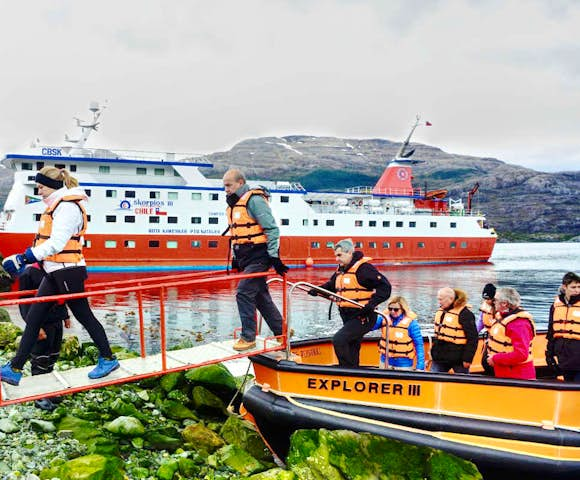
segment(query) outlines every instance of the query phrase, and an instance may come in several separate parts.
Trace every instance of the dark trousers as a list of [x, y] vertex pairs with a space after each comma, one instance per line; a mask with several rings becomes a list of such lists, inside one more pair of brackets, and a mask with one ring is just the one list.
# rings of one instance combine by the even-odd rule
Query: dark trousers
[[340, 366], [351, 367], [355, 367], [359, 366], [360, 350], [363, 336], [370, 331], [374, 325], [376, 318], [372, 319], [367, 319], [363, 323], [360, 318], [341, 311], [341, 317], [343, 321], [343, 327], [336, 332], [332, 340], [335, 352]]
[[[266, 322], [275, 336], [282, 335], [282, 317], [278, 309], [271, 298], [266, 281], [266, 277], [242, 279], [238, 285], [236, 297], [242, 328], [241, 337], [247, 341], [254, 341], [256, 336], [256, 309], [260, 312]], [[269, 268], [269, 263], [261, 262], [257, 262], [244, 266], [243, 273], [267, 272]]]
[[31, 363], [31, 371], [32, 375], [39, 375], [49, 373], [53, 371], [55, 363], [58, 360], [63, 337], [63, 321], [47, 323], [42, 326], [46, 334], [46, 338], [35, 343], [30, 355]]
[[469, 369], [463, 366], [463, 362], [456, 363], [443, 361], [437, 361], [433, 360], [430, 369], [431, 372], [439, 372], [448, 373], [452, 368], [455, 373], [469, 373]]
[[[14, 368], [21, 369], [29, 357], [37, 340], [40, 329], [48, 315], [55, 302], [41, 302], [43, 303], [32, 304], [25, 319], [26, 325], [18, 350], [11, 363]], [[91, 310], [87, 298], [81, 298], [65, 302], [73, 314], [86, 330], [97, 347], [102, 357], [112, 357], [112, 352], [104, 329]], [[58, 282], [53, 275], [49, 274], [44, 277], [38, 289], [36, 297], [47, 296], [59, 294], [84, 292], [84, 280], [82, 272], [86, 275], [86, 270], [81, 266], [68, 269], [59, 271]]]

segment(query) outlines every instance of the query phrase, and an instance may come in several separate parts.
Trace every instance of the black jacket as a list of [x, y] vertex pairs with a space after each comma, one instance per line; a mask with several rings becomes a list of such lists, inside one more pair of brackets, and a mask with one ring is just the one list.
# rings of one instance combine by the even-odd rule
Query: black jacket
[[[467, 341], [466, 345], [461, 345], [436, 339], [434, 339], [431, 351], [431, 356], [434, 361], [443, 362], [447, 362], [457, 364], [464, 362], [471, 363], [477, 349], [478, 341], [478, 334], [475, 322], [475, 315], [465, 306], [461, 311], [459, 315], [459, 322], [463, 328]], [[454, 308], [453, 304], [449, 309]]]

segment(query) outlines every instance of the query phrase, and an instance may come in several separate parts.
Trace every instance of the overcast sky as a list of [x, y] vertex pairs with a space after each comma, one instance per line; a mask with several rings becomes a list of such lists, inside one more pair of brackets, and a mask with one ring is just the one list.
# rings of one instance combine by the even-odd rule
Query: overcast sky
[[63, 144], [64, 133], [75, 134], [73, 115], [87, 120], [90, 100], [108, 101], [102, 124], [87, 146], [206, 153], [229, 149], [238, 141], [251, 137], [300, 134], [403, 140], [417, 113], [433, 125], [416, 131], [415, 141], [440, 147], [448, 152], [490, 157], [543, 171], [578, 170], [580, 159], [580, 0], [491, 0], [261, 1], [101, 0], [92, 2], [56, 0], [46, 1], [0, 0], [0, 154], [16, 152], [37, 137], [44, 143]]

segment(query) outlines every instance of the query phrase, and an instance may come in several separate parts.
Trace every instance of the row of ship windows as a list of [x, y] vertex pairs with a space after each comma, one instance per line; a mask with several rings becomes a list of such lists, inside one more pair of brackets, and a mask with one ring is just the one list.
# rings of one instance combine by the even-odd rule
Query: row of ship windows
[[[153, 224], [161, 224], [161, 216], [148, 216], [148, 223]], [[136, 223], [136, 216], [133, 215], [124, 215], [124, 223]], [[106, 223], [117, 223], [117, 215], [107, 215], [105, 218]], [[178, 224], [178, 217], [174, 216], [166, 216], [167, 220], [167, 224]], [[213, 225], [219, 224], [219, 217], [208, 217], [208, 224]], [[202, 224], [202, 218], [200, 217], [190, 217], [191, 224]], [[393, 225], [397, 228], [404, 228], [404, 221], [395, 221]], [[378, 227], [378, 222], [373, 220], [369, 220], [367, 227]], [[290, 226], [289, 219], [280, 219], [281, 226]], [[418, 224], [414, 221], [408, 221], [408, 228], [416, 228]], [[357, 227], [364, 227], [364, 222], [361, 220], [356, 220], [354, 224]], [[382, 227], [387, 228], [391, 227], [391, 221], [382, 221]], [[335, 220], [325, 220], [326, 226], [335, 226]], [[40, 221], [41, 214], [33, 214], [34, 221]], [[428, 225], [432, 228], [437, 228], [438, 222], [433, 221]], [[302, 219], [303, 226], [309, 226], [309, 219]], [[319, 226], [319, 219], [312, 219], [313, 226]], [[457, 228], [456, 222], [450, 222], [450, 228]], [[91, 221], [91, 216], [87, 215], [89, 221]]]
[[[45, 162], [36, 162], [36, 164], [29, 162], [23, 162], [21, 167], [23, 171], [41, 170], [45, 166]], [[64, 165], [66, 164], [53, 164], [57, 168], [63, 169], [65, 168], [71, 172], [77, 172], [77, 164]], [[107, 165], [99, 165], [98, 169], [98, 173], [103, 174], [111, 174], [111, 167]], [[136, 175], [141, 175], [145, 176], [151, 173], [146, 167], [136, 167], [135, 171]], [[156, 167], [152, 169], [154, 176], [165, 176], [166, 171], [165, 168]], [[174, 173], [174, 176], [180, 176], [178, 172], [172, 169]], [[32, 180], [34, 180], [33, 176]]]
[[[175, 249], [179, 248], [179, 242], [175, 240], [167, 240], [165, 246], [169, 249]], [[123, 240], [123, 247], [131, 249], [136, 247], [136, 241], [132, 240]], [[117, 248], [119, 243], [115, 240], [105, 240], [105, 248]], [[160, 248], [162, 243], [158, 240], [148, 240], [148, 248]], [[220, 243], [214, 239], [207, 242], [207, 248], [218, 248]], [[192, 240], [190, 244], [191, 248], [201, 248], [203, 243], [199, 240]], [[312, 241], [309, 246], [313, 249], [317, 249], [321, 248], [320, 242]], [[402, 249], [406, 245], [402, 240], [394, 243], [395, 248]], [[377, 242], [372, 241], [368, 243], [368, 248], [373, 249], [377, 249]], [[468, 245], [468, 241], [460, 241], [459, 248], [465, 249]], [[391, 242], [382, 242], [382, 248], [387, 249], [391, 248]], [[457, 248], [457, 242], [452, 240], [449, 244], [449, 248], [453, 249]], [[363, 242], [357, 241], [354, 246], [359, 249], [364, 247]], [[327, 242], [325, 248], [334, 249], [334, 242]], [[425, 248], [425, 242], [418, 241], [417, 248]], [[85, 248], [91, 248], [91, 240], [85, 240]]]

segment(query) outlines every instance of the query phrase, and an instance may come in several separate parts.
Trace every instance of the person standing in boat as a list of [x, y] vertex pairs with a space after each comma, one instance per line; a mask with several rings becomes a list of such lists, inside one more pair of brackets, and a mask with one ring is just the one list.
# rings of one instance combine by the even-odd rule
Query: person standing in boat
[[482, 293], [482, 301], [479, 308], [479, 316], [476, 324], [479, 334], [483, 336], [483, 347], [481, 361], [482, 366], [486, 375], [494, 375], [494, 369], [487, 362], [487, 345], [489, 330], [495, 321], [496, 311], [494, 301], [496, 290], [496, 288], [493, 284], [489, 283], [484, 286]]
[[488, 364], [494, 368], [495, 376], [499, 378], [535, 379], [536, 375], [532, 352], [532, 342], [535, 335], [535, 327], [532, 315], [520, 307], [521, 303], [520, 295], [514, 288], [504, 287], [497, 290], [495, 298], [495, 303], [498, 317], [489, 331], [488, 348]]
[[[354, 246], [351, 239], [345, 239], [339, 241], [335, 246], [335, 256], [339, 265], [337, 270], [327, 282], [320, 286], [320, 288], [337, 293], [344, 297], [359, 303], [362, 308], [345, 300], [338, 300], [339, 312], [343, 322], [343, 327], [333, 336], [333, 344], [340, 366], [351, 367], [357, 367], [359, 363], [360, 349], [363, 336], [374, 328], [378, 315], [374, 312], [378, 305], [388, 299], [391, 293], [391, 286], [387, 278], [376, 269], [370, 262], [371, 258], [365, 257], [361, 251], [354, 251]], [[320, 295], [314, 287], [308, 293], [314, 296]]]
[[[78, 182], [67, 170], [46, 166], [37, 173], [35, 179], [39, 193], [47, 207], [40, 219], [39, 228], [32, 247], [27, 248], [25, 253], [8, 256], [3, 262], [4, 269], [12, 275], [19, 275], [27, 264], [39, 263], [46, 274], [38, 288], [37, 297], [84, 292], [84, 283], [87, 278], [86, 264], [82, 252], [83, 236], [87, 227], [87, 216], [84, 203], [87, 199], [86, 193], [79, 186]], [[100, 352], [97, 366], [88, 373], [89, 378], [94, 379], [106, 376], [119, 367], [119, 362], [113, 355], [104, 329], [91, 310], [87, 298], [78, 298], [65, 301], [75, 317], [87, 331]], [[17, 353], [1, 370], [2, 381], [18, 386], [22, 376], [22, 368], [32, 352], [42, 326], [55, 302], [41, 302], [32, 304], [26, 316], [26, 326]]]
[[555, 299], [550, 309], [547, 337], [546, 363], [564, 376], [564, 381], [580, 383], [580, 276], [573, 272], [569, 272], [564, 275], [559, 295]]
[[412, 369], [416, 357], [415, 369], [420, 370], [425, 370], [425, 360], [423, 338], [419, 323], [416, 319], [417, 315], [411, 310], [405, 298], [401, 296], [393, 296], [388, 299], [387, 306], [382, 315], [378, 316], [374, 329], [382, 328], [382, 334], [379, 343], [380, 361], [383, 366], [386, 360], [387, 338], [388, 340], [388, 366], [403, 369]]
[[[238, 169], [230, 169], [223, 175], [223, 183], [228, 206], [227, 213], [233, 253], [232, 268], [244, 273], [266, 272], [272, 266], [281, 277], [287, 273], [288, 268], [279, 257], [279, 229], [273, 216], [266, 192], [260, 188], [251, 189], [247, 184], [245, 175]], [[278, 309], [271, 298], [265, 277], [243, 279], [238, 284], [236, 299], [242, 326], [241, 336], [233, 347], [237, 351], [249, 350], [256, 346], [256, 309], [258, 309], [275, 336], [280, 336], [283, 332], [283, 319]]]
[[474, 315], [468, 307], [467, 302], [467, 295], [463, 290], [446, 287], [439, 290], [437, 297], [440, 308], [435, 314], [434, 327], [435, 338], [431, 351], [432, 364], [430, 368], [431, 372], [449, 372], [452, 368], [455, 373], [468, 373], [478, 344], [478, 333], [476, 327]]

